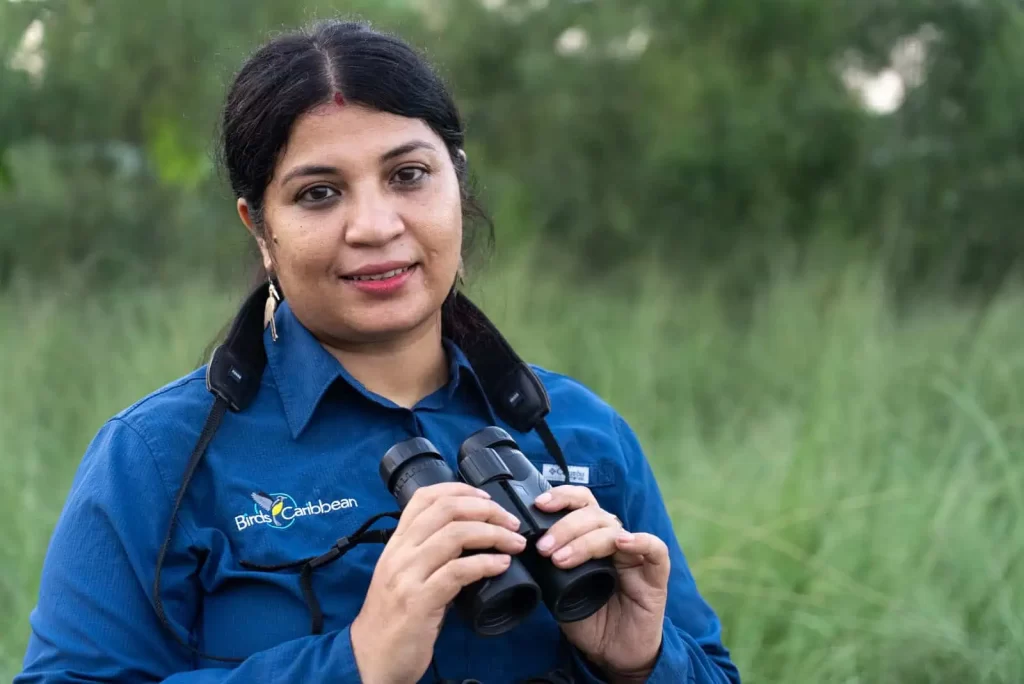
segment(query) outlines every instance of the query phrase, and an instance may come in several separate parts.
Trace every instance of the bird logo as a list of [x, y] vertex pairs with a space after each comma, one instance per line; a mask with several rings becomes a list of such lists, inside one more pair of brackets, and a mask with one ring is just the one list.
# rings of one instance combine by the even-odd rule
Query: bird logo
[[295, 520], [287, 520], [282, 517], [282, 514], [288, 505], [294, 509], [295, 505], [294, 501], [290, 495], [281, 493], [275, 494], [269, 494], [262, 492], [255, 492], [250, 495], [257, 507], [256, 512], [259, 513], [260, 509], [271, 518], [271, 525], [276, 528], [285, 528], [290, 526]]

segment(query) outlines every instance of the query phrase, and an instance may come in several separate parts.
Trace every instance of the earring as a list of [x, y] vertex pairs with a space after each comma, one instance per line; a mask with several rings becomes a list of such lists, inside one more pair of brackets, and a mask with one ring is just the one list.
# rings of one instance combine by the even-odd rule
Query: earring
[[269, 280], [269, 293], [265, 304], [264, 323], [264, 327], [270, 326], [272, 339], [276, 342], [278, 339], [278, 334], [276, 328], [276, 324], [274, 316], [276, 311], [277, 304], [280, 300], [280, 296], [272, 280]]

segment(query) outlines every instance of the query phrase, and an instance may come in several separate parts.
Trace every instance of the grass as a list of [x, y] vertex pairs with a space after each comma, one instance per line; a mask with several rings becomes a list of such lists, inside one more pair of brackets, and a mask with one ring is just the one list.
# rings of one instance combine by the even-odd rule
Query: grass
[[[689, 288], [655, 270], [638, 277], [608, 277], [601, 288], [575, 289], [515, 259], [480, 288], [476, 296], [528, 359], [580, 378], [614, 404], [635, 427], [651, 457], [699, 586], [722, 616], [727, 642], [748, 683], [1004, 683], [1024, 681], [1024, 409], [1024, 292], [1005, 292], [982, 312], [963, 305], [921, 304], [899, 319], [887, 303], [885, 284], [874, 269], [852, 265], [837, 271], [779, 276], [738, 316], [711, 285]], [[19, 667], [45, 545], [84, 447], [104, 419], [136, 398], [191, 369], [218, 328], [232, 314], [238, 295], [197, 279], [186, 284], [82, 296], [72, 280], [57, 292], [16, 285], [0, 299], [0, 491], [8, 509], [0, 558], [0, 675], [9, 679]]]

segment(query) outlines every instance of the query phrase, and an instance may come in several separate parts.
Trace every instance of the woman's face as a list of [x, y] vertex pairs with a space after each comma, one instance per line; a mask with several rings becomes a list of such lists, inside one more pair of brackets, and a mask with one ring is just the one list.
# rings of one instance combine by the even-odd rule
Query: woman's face
[[[462, 234], [460, 189], [453, 164], [440, 137], [424, 122], [349, 104], [341, 106], [332, 103], [318, 107], [297, 120], [265, 194], [265, 234], [257, 236], [266, 269], [276, 275], [297, 317], [321, 340], [339, 345], [394, 340], [436, 324], [440, 308], [453, 284], [459, 266]], [[252, 232], [253, 228], [245, 200], [239, 200], [239, 214]]]

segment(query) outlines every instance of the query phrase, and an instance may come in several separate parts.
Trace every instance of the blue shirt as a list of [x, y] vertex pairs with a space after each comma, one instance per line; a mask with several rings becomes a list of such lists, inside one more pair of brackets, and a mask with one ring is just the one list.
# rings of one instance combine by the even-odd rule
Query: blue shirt
[[[245, 660], [239, 664], [200, 659], [174, 641], [156, 617], [152, 592], [156, 562], [178, 487], [213, 400], [200, 369], [147, 396], [107, 421], [87, 448], [52, 537], [43, 568], [38, 603], [30, 615], [31, 636], [17, 684], [92, 681], [163, 681], [184, 684], [244, 682], [360, 682], [347, 628], [360, 609], [382, 545], [357, 545], [339, 560], [313, 573], [313, 586], [324, 613], [324, 632], [313, 635], [297, 569], [275, 572], [247, 569], [242, 561], [268, 566], [319, 555], [374, 514], [398, 509], [378, 474], [379, 459], [394, 443], [423, 435], [436, 445], [455, 470], [458, 447], [470, 432], [495, 424], [512, 434], [526, 455], [557, 485], [561, 476], [536, 433], [519, 433], [497, 418], [463, 353], [447, 340], [449, 383], [408, 410], [365, 389], [301, 325], [284, 301], [277, 313], [278, 341], [264, 337], [269, 362], [254, 402], [241, 413], [227, 412], [189, 486], [161, 574], [161, 599], [170, 624], [195, 648], [208, 654]], [[740, 681], [721, 638], [720, 622], [696, 589], [651, 470], [631, 429], [608, 404], [573, 379], [535, 367], [553, 403], [547, 420], [571, 467], [573, 481], [590, 487], [603, 508], [618, 515], [628, 530], [653, 533], [669, 544], [672, 568], [662, 650], [649, 683], [726, 684]], [[436, 642], [435, 657], [442, 678], [478, 678], [486, 684], [506, 684], [559, 667], [559, 628], [542, 603], [524, 623], [500, 637], [479, 638], [459, 619], [447, 619]], [[284, 507], [275, 519], [254, 503], [254, 491], [282, 498]], [[601, 682], [578, 654], [573, 654], [587, 683]], [[429, 669], [420, 682], [434, 681]]]

